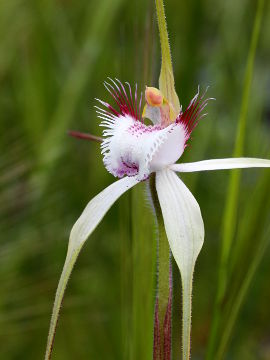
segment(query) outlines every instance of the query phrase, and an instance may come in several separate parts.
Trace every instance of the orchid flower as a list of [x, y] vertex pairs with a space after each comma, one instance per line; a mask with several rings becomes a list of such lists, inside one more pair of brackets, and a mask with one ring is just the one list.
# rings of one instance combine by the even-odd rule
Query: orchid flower
[[[173, 105], [167, 100], [159, 89], [151, 87], [146, 87], [145, 94], [145, 105], [142, 112], [142, 95], [138, 98], [136, 85], [134, 92], [129, 83], [123, 84], [117, 79], [109, 79], [104, 85], [112, 97], [113, 105], [98, 99], [100, 106], [96, 107], [98, 117], [102, 120], [100, 124], [104, 129], [101, 145], [101, 151], [105, 168], [118, 180], [114, 182], [90, 201], [73, 227], [71, 231], [66, 261], [57, 291], [48, 343], [46, 358], [50, 358], [56, 323], [66, 285], [71, 271], [82, 246], [92, 233], [110, 208], [120, 196], [140, 182], [149, 180], [151, 173], [155, 173], [155, 186], [171, 251], [181, 273], [183, 292], [183, 297], [191, 299], [192, 279], [195, 263], [204, 241], [204, 225], [199, 205], [193, 195], [176, 173], [255, 167], [270, 167], [270, 160], [253, 158], [234, 158], [206, 160], [190, 163], [177, 163], [185, 150], [192, 133], [204, 114], [203, 112], [209, 100], [204, 94], [197, 93], [185, 111], [177, 113]], [[184, 303], [183, 314], [183, 351], [188, 359], [190, 351], [190, 326], [191, 300]], [[144, 119], [150, 119], [153, 125], [146, 125]]]
[[[172, 63], [163, 0], [155, 0], [161, 47], [161, 68], [159, 80], [159, 89], [152, 87], [145, 87], [145, 104], [142, 108], [142, 93], [138, 98], [137, 85], [133, 90], [129, 83], [124, 84], [117, 79], [110, 79], [104, 83], [112, 98], [112, 104], [98, 99], [97, 114], [101, 121], [100, 125], [104, 128], [102, 138], [87, 134], [73, 132], [69, 134], [79, 138], [100, 142], [104, 165], [108, 172], [118, 179], [90, 201], [73, 227], [71, 231], [66, 259], [56, 292], [47, 345], [45, 360], [51, 357], [57, 321], [67, 283], [81, 248], [111, 207], [121, 195], [140, 182], [149, 182], [160, 235], [158, 240], [159, 252], [159, 275], [154, 318], [154, 337], [153, 360], [171, 360], [171, 315], [172, 289], [171, 266], [169, 256], [169, 247], [181, 273], [182, 289], [182, 359], [186, 360], [190, 358], [192, 280], [196, 260], [202, 247], [204, 239], [204, 225], [199, 205], [189, 190], [176, 173], [256, 167], [270, 167], [270, 160], [251, 158], [235, 158], [204, 160], [191, 163], [181, 163], [181, 157], [186, 149], [192, 133], [202, 118], [209, 98], [205, 98], [206, 92], [202, 94], [198, 91], [184, 112], [175, 89]], [[152, 125], [147, 125], [146, 119], [150, 120]]]

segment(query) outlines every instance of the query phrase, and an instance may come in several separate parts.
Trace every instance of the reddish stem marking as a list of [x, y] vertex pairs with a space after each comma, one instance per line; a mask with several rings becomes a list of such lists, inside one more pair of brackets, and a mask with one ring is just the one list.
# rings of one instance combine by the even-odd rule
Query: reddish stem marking
[[[167, 307], [165, 316], [163, 324], [163, 339], [161, 339], [160, 324], [159, 320], [158, 305], [158, 297], [156, 297], [155, 310], [154, 333], [154, 343], [153, 356], [153, 360], [171, 360], [172, 334], [172, 284], [173, 286], [172, 279], [172, 268], [170, 263], [169, 293]], [[163, 347], [160, 345], [163, 344]]]

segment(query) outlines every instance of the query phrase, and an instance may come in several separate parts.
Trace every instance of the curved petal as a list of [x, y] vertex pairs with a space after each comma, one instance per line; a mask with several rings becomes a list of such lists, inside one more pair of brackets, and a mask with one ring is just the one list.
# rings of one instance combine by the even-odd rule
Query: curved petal
[[125, 177], [109, 186], [90, 201], [79, 218], [74, 225], [71, 231], [67, 255], [61, 276], [58, 285], [55, 298], [47, 343], [45, 360], [49, 360], [51, 355], [58, 318], [65, 291], [69, 278], [82, 246], [100, 222], [106, 213], [118, 198], [129, 189], [138, 183], [137, 179], [133, 177]]
[[221, 170], [228, 169], [247, 168], [266, 167], [270, 167], [270, 160], [265, 159], [253, 158], [228, 158], [224, 159], [217, 159], [207, 160], [189, 163], [174, 164], [170, 166], [170, 169], [179, 172], [194, 172], [210, 170]]
[[204, 226], [199, 205], [194, 197], [185, 185], [173, 171], [169, 170], [165, 170], [157, 172], [156, 181], [156, 186], [159, 200], [164, 220], [164, 223], [170, 246], [172, 253], [181, 272], [182, 278], [192, 272], [198, 255], [202, 247], [204, 239]]
[[91, 200], [86, 207], [74, 225], [72, 229], [70, 234], [69, 245], [69, 252], [75, 248], [82, 245], [87, 239], [95, 229], [110, 208], [120, 196], [128, 190], [139, 182], [135, 177], [126, 177], [115, 182], [109, 186]]
[[202, 247], [204, 239], [204, 226], [199, 205], [191, 193], [185, 185], [174, 172], [168, 169], [158, 172], [156, 178], [156, 186], [159, 200], [164, 220], [165, 228], [171, 249], [172, 253], [181, 272], [182, 286], [182, 306], [183, 310], [182, 317], [182, 337], [183, 359], [190, 359], [190, 353], [191, 316], [192, 282], [194, 268], [197, 257]]

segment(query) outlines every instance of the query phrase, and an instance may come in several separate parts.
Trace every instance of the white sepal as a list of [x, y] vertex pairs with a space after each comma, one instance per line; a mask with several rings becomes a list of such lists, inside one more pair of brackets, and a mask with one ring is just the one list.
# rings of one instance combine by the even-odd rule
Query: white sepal
[[65, 291], [69, 278], [78, 256], [83, 245], [100, 222], [106, 213], [119, 197], [133, 186], [139, 182], [133, 177], [126, 177], [115, 182], [100, 193], [90, 201], [79, 218], [74, 225], [71, 231], [67, 255], [60, 279], [57, 288], [49, 332], [46, 349], [45, 360], [49, 360], [51, 356], [56, 327], [59, 316], [59, 314]]
[[71, 231], [70, 235], [68, 253], [72, 252], [75, 249], [83, 244], [95, 229], [110, 208], [120, 196], [128, 190], [139, 182], [135, 177], [126, 177], [115, 182], [109, 186], [91, 200], [86, 207], [74, 225]]
[[156, 174], [156, 186], [159, 200], [163, 216], [165, 228], [172, 253], [181, 272], [182, 276], [184, 276], [193, 269], [198, 255], [202, 247], [204, 239], [204, 226], [200, 208], [196, 200], [189, 190], [174, 172], [170, 170], [162, 170]]
[[183, 359], [190, 359], [190, 354], [191, 315], [192, 281], [195, 263], [198, 255], [202, 247], [204, 239], [204, 226], [199, 205], [191, 193], [185, 185], [173, 171], [168, 169], [157, 172], [156, 179], [156, 187], [164, 221], [165, 228], [172, 253], [180, 270], [182, 282], [182, 305], [183, 309], [182, 318], [182, 339]]
[[224, 159], [214, 159], [195, 162], [190, 163], [186, 163], [174, 164], [170, 166], [170, 169], [178, 172], [194, 172], [212, 170], [223, 170], [228, 169], [247, 168], [266, 167], [270, 167], [270, 160], [265, 159], [253, 158], [226, 158]]

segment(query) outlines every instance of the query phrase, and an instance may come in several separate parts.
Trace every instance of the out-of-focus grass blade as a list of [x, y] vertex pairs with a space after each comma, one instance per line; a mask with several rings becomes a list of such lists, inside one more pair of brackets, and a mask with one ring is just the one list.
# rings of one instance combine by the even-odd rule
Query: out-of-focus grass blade
[[78, 54], [77, 59], [71, 69], [63, 86], [63, 90], [59, 98], [58, 105], [53, 116], [50, 127], [44, 135], [44, 139], [40, 145], [37, 160], [38, 167], [32, 178], [40, 194], [44, 191], [48, 180], [52, 174], [55, 162], [59, 159], [64, 147], [63, 142], [65, 138], [67, 130], [75, 112], [78, 101], [85, 88], [94, 69], [95, 62], [100, 54], [107, 33], [113, 20], [123, 1], [119, 0], [112, 1], [108, 0], [103, 0], [97, 4], [97, 6], [94, 13], [92, 5], [90, 3], [88, 14], [86, 18], [86, 23], [90, 25], [87, 30], [84, 42]]
[[122, 359], [131, 358], [132, 346], [132, 283], [133, 279], [132, 272], [133, 265], [132, 258], [132, 230], [131, 213], [132, 193], [130, 192], [123, 196], [122, 200], [120, 203], [120, 233], [121, 249], [120, 276], [121, 298], [121, 339]]
[[[239, 263], [247, 258], [243, 259], [243, 254], [247, 253], [253, 257], [254, 248], [258, 246], [260, 242], [260, 236], [265, 224], [267, 221], [269, 192], [270, 172], [265, 170], [264, 173], [259, 180], [251, 197], [249, 202], [245, 208], [239, 224], [239, 230], [237, 236], [237, 240], [232, 257], [230, 271], [230, 275], [233, 276], [236, 272], [242, 276], [244, 276], [246, 269], [239, 271]], [[259, 239], [254, 244], [254, 238]], [[268, 152], [268, 159], [270, 155]]]
[[28, 29], [29, 15], [24, 6], [23, 1], [19, 0], [11, 0], [7, 2], [3, 1], [0, 2], [0, 36], [1, 40], [0, 45], [0, 78], [5, 74], [12, 65], [12, 60], [16, 54], [17, 48], [17, 38], [19, 33], [24, 32]]
[[[226, 201], [223, 224], [222, 243], [221, 262], [222, 274], [220, 279], [221, 283], [220, 288], [226, 290], [226, 269], [228, 265], [228, 261], [230, 254], [232, 241], [235, 234], [235, 231], [237, 219], [237, 207], [239, 195], [239, 190], [241, 170], [237, 171], [232, 171], [230, 178], [229, 186]], [[238, 125], [235, 147], [233, 154], [233, 157], [239, 157], [243, 155], [245, 134], [249, 99], [256, 51], [262, 19], [264, 0], [258, 0], [258, 5], [249, 52], [248, 57], [242, 101], [240, 115]]]
[[156, 254], [154, 225], [153, 224], [153, 215], [149, 205], [148, 208], [145, 204], [146, 193], [145, 184], [141, 183], [132, 190], [132, 249], [133, 267], [132, 271], [133, 275], [133, 295], [132, 334], [132, 340], [131, 359], [152, 359], [153, 343], [154, 305], [155, 295], [153, 292], [155, 281], [155, 256]]
[[231, 272], [230, 283], [232, 283], [230, 295], [225, 305], [224, 313], [227, 315], [223, 317], [222, 327], [223, 331], [221, 332], [219, 344], [216, 357], [218, 359], [223, 359], [228, 345], [232, 335], [233, 329], [242, 306], [248, 293], [250, 286], [267, 248], [269, 241], [270, 229], [268, 223], [270, 219], [266, 210], [269, 209], [269, 186], [270, 174], [266, 173], [258, 183], [253, 195], [250, 197], [250, 201], [244, 212], [240, 225], [243, 230], [239, 233], [237, 246], [234, 252], [235, 256]]
[[258, 268], [269, 243], [270, 228], [269, 228], [263, 239], [260, 243], [256, 252], [254, 255], [253, 260], [249, 267], [243, 282], [239, 290], [231, 311], [222, 333], [222, 335], [215, 359], [220, 360], [224, 358], [228, 344], [232, 334], [233, 328], [235, 324], [238, 315], [246, 297], [248, 293], [250, 286]]
[[[210, 336], [207, 359], [212, 359], [214, 355], [216, 345], [220, 319], [222, 315], [222, 301], [224, 297], [228, 283], [229, 258], [232, 250], [231, 247], [232, 241], [235, 233], [237, 218], [237, 209], [239, 194], [240, 179], [241, 171], [239, 170], [235, 170], [230, 174], [229, 186], [227, 194], [223, 220], [223, 228], [221, 250], [221, 256], [219, 268], [218, 284], [215, 307]], [[253, 30], [248, 56], [246, 69], [240, 114], [238, 122], [238, 126], [235, 146], [233, 154], [233, 157], [239, 157], [243, 154], [249, 99], [256, 51], [263, 14], [264, 0], [258, 0], [257, 10]]]

